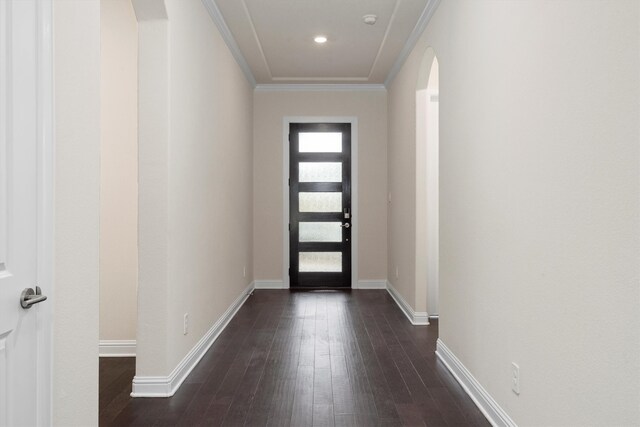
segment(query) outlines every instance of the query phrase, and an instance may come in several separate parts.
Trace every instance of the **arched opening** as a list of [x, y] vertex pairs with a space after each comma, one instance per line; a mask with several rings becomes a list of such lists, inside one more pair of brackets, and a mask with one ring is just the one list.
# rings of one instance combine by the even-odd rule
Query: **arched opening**
[[439, 271], [439, 65], [435, 52], [432, 48], [428, 48], [424, 55], [418, 78], [416, 90], [416, 273], [416, 305], [423, 303], [430, 317], [438, 317]]

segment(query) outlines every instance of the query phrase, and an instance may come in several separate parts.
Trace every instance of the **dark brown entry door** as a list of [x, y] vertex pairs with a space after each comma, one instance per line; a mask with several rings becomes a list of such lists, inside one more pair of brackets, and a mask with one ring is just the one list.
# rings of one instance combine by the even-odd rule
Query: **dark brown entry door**
[[290, 284], [292, 288], [351, 288], [351, 124], [337, 123], [291, 123], [289, 136], [290, 146]]

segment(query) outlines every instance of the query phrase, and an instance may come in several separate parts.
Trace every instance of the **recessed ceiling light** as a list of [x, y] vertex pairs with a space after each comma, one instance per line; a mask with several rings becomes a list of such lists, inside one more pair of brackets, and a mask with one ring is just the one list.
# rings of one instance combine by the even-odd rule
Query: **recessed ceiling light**
[[319, 44], [323, 44], [327, 42], [327, 37], [325, 36], [316, 36], [314, 39], [315, 42]]
[[364, 23], [370, 25], [374, 25], [377, 21], [377, 16], [374, 14], [367, 14], [362, 17]]

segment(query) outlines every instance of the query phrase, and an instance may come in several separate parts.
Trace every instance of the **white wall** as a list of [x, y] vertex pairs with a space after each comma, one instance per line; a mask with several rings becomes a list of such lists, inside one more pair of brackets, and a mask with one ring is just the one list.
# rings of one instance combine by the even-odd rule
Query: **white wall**
[[136, 18], [130, 0], [101, 0], [101, 169], [100, 216], [100, 340], [136, 340], [138, 260], [137, 234], [138, 210], [138, 162], [137, 125], [138, 117], [137, 104], [138, 86], [137, 81], [138, 39]]
[[55, 145], [56, 155], [55, 190], [55, 280], [53, 340], [53, 424], [59, 426], [78, 426], [97, 425], [98, 417], [99, 240], [100, 128], [100, 0], [54, 0], [54, 33]]
[[387, 126], [386, 91], [256, 91], [254, 95], [254, 194], [253, 198], [254, 222], [254, 271], [257, 280], [275, 280], [282, 281], [283, 277], [283, 140], [283, 117], [290, 116], [353, 116], [358, 117], [358, 206], [359, 214], [358, 249], [358, 264], [359, 280], [387, 280], [386, 260], [387, 255], [386, 178]]
[[[171, 140], [169, 225], [171, 266], [169, 273], [170, 286], [169, 335], [170, 343], [176, 344], [169, 364], [176, 364], [252, 281], [252, 136], [252, 88], [226, 46], [200, 0], [173, 0], [167, 2], [171, 33], [170, 43], [171, 61]], [[185, 312], [190, 312], [191, 332], [186, 338], [182, 334], [182, 319]], [[245, 265], [248, 273], [242, 277]]]
[[[140, 111], [140, 260], [137, 376], [167, 376], [252, 281], [252, 232], [253, 222], [252, 199], [252, 129], [253, 117], [252, 90], [201, 2], [197, 0], [166, 0], [167, 20], [140, 22], [140, 76]], [[189, 333], [183, 336], [183, 316], [189, 313]], [[134, 2], [139, 21], [144, 13], [139, 14], [138, 3]]]
[[[518, 425], [640, 425], [640, 263], [640, 139], [638, 121], [640, 114], [640, 4], [636, 1], [443, 1], [419, 42], [391, 86], [389, 94], [390, 163], [389, 186], [396, 196], [391, 206], [389, 267], [399, 264], [402, 271], [411, 271], [413, 194], [415, 139], [415, 93], [421, 59], [428, 45], [434, 47], [440, 64], [440, 337]], [[518, 397], [510, 389], [510, 362], [520, 365], [521, 393]], [[411, 295], [411, 280], [400, 288], [408, 302]]]

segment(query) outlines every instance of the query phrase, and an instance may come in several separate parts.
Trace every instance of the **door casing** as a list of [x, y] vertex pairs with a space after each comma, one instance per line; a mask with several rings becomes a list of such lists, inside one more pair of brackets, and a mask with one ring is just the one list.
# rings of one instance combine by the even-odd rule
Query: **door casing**
[[359, 222], [358, 199], [358, 118], [353, 116], [284, 116], [283, 121], [283, 178], [282, 182], [283, 196], [283, 288], [290, 288], [289, 265], [290, 261], [289, 232], [290, 215], [289, 192], [289, 170], [290, 162], [289, 139], [289, 129], [291, 123], [351, 123], [351, 210], [352, 214], [351, 229], [351, 262], [352, 266], [351, 275], [352, 289], [358, 289], [358, 226]]
[[48, 289], [49, 304], [41, 304], [39, 321], [43, 322], [41, 326], [43, 331], [38, 338], [38, 375], [43, 379], [38, 392], [37, 405], [39, 425], [53, 425], [53, 331], [55, 291], [54, 268], [55, 156], [54, 120], [53, 39], [53, 0], [38, 1], [38, 40], [37, 53], [40, 66], [38, 72], [38, 95], [40, 101], [38, 105], [39, 138], [38, 143], [38, 243], [38, 259], [37, 272], [38, 282]]

